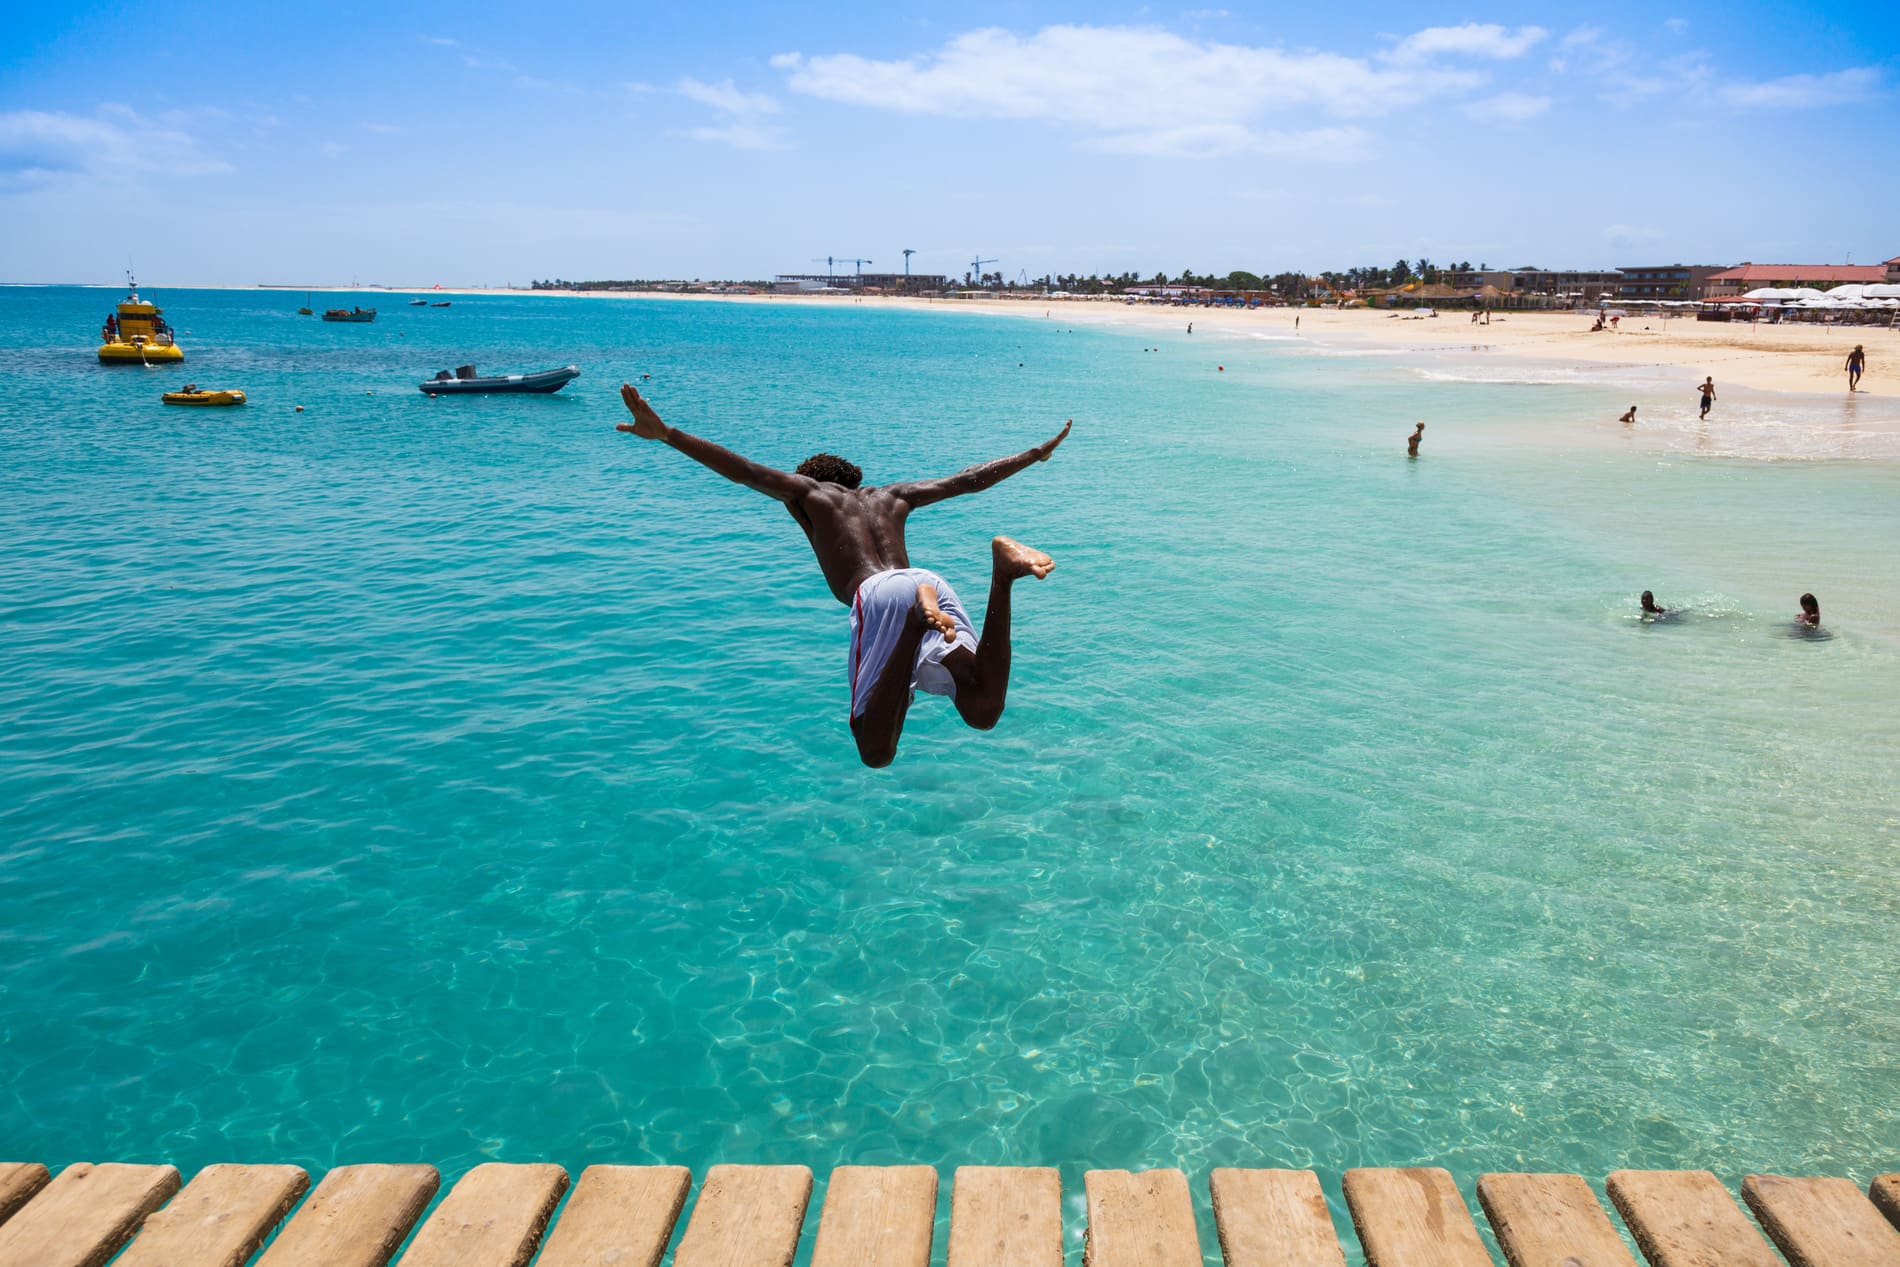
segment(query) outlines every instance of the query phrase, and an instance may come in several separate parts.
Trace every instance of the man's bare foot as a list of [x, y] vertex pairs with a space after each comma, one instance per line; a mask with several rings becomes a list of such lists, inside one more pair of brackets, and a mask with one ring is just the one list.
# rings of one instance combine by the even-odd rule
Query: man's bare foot
[[993, 564], [997, 573], [1011, 579], [1032, 575], [1040, 580], [1056, 567], [1054, 560], [1045, 553], [1026, 546], [1006, 536], [997, 536], [992, 540]]
[[946, 641], [954, 641], [957, 632], [954, 620], [940, 608], [937, 590], [930, 584], [920, 584], [917, 591], [917, 613], [925, 624], [938, 630]]

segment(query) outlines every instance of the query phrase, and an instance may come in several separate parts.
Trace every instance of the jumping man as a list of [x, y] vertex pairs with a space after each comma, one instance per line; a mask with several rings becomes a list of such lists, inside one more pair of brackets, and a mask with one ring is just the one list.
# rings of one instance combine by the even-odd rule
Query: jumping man
[[973, 466], [945, 478], [863, 488], [860, 468], [832, 454], [815, 454], [791, 473], [770, 468], [666, 424], [632, 386], [623, 384], [621, 396], [635, 420], [617, 429], [668, 444], [726, 478], [782, 502], [807, 535], [832, 594], [851, 609], [850, 726], [864, 764], [882, 768], [893, 760], [914, 689], [950, 696], [961, 718], [973, 728], [992, 729], [1004, 710], [1010, 667], [1010, 598], [1013, 581], [1028, 576], [1043, 579], [1056, 565], [1048, 555], [1000, 535], [992, 539], [993, 572], [984, 626], [979, 640], [955, 591], [939, 574], [910, 566], [903, 535], [906, 518], [917, 507], [986, 489], [1038, 461], [1046, 461], [1069, 433], [1071, 422], [1054, 438], [1020, 454]]

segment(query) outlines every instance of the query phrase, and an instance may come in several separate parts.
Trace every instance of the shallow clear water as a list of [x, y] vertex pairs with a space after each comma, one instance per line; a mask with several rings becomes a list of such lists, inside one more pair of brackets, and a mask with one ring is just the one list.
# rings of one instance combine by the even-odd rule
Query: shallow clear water
[[[1896, 755], [1900, 753], [1900, 465], [1890, 460], [1757, 462], [1610, 426], [1629, 389], [1601, 382], [1429, 382], [1396, 359], [1335, 360], [1274, 343], [924, 312], [477, 296], [348, 327], [292, 316], [302, 293], [158, 292], [191, 358], [177, 371], [97, 367], [88, 341], [116, 292], [0, 290], [10, 381], [0, 401], [0, 1059], [0, 1132], [22, 1158], [433, 1162], [452, 1173], [482, 1159], [877, 1162], [1317, 1166], [1443, 1163], [1464, 1181], [1484, 1170], [1696, 1166], [1867, 1175], [1893, 1166], [1900, 1129]], [[1010, 712], [994, 733], [968, 732], [939, 700], [920, 699], [893, 769], [860, 769], [846, 728], [845, 621], [783, 510], [613, 426], [618, 381], [642, 373], [668, 420], [785, 466], [822, 447], [857, 457], [872, 482], [948, 471], [1077, 428], [1053, 462], [912, 520], [911, 554], [980, 598], [990, 534], [1007, 531], [1056, 555], [1054, 576], [1019, 588]], [[463, 360], [497, 371], [579, 362], [585, 376], [555, 398], [428, 401], [413, 384]], [[242, 411], [164, 410], [157, 394], [187, 379], [251, 392]], [[1820, 594], [1830, 638], [1794, 637], [1787, 618], [1804, 588]], [[1657, 626], [1630, 618], [1643, 587], [1687, 613]], [[1412, 419], [1429, 422], [1422, 461], [1402, 457]]]

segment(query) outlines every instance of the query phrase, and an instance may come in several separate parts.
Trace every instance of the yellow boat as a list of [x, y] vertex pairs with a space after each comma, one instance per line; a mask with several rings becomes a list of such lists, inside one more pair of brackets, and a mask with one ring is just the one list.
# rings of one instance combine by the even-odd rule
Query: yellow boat
[[166, 405], [195, 406], [238, 406], [246, 404], [246, 394], [240, 390], [201, 390], [192, 385], [180, 391], [163, 393], [161, 399]]
[[102, 343], [98, 351], [99, 361], [106, 363], [166, 364], [180, 362], [184, 359], [183, 351], [175, 344], [172, 331], [156, 305], [142, 300], [136, 291], [136, 283], [128, 273], [130, 293], [107, 318], [101, 333]]

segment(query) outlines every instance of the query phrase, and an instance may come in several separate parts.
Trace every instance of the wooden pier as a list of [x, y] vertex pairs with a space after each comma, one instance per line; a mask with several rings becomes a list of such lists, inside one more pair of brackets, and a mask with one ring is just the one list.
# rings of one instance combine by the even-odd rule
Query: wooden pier
[[[75, 1163], [54, 1176], [42, 1164], [0, 1164], [0, 1267], [238, 1267], [438, 1267], [656, 1267], [664, 1256], [693, 1182], [682, 1167], [594, 1165], [573, 1184], [558, 1165], [484, 1164], [468, 1172], [422, 1221], [438, 1189], [438, 1172], [426, 1165], [351, 1165], [331, 1170], [316, 1186], [294, 1165], [211, 1165], [184, 1184], [173, 1166]], [[1900, 1173], [1877, 1178], [1865, 1194], [1847, 1179], [1748, 1175], [1740, 1189], [1754, 1220], [1707, 1171], [1618, 1171], [1605, 1187], [1637, 1247], [1653, 1267], [1816, 1267], [1900, 1267]], [[1463, 1195], [1442, 1168], [1347, 1170], [1342, 1195], [1369, 1267], [1491, 1267], [1492, 1260]], [[814, 1178], [804, 1166], [719, 1165], [708, 1171], [672, 1257], [673, 1267], [787, 1267], [798, 1252]], [[810, 1267], [930, 1267], [939, 1175], [931, 1166], [847, 1167], [831, 1172], [809, 1259]], [[1309, 1170], [1214, 1169], [1206, 1189], [1225, 1267], [1344, 1267], [1346, 1260], [1320, 1180]], [[1635, 1257], [1587, 1182], [1570, 1174], [1486, 1174], [1474, 1192], [1510, 1267], [1636, 1267]], [[1052, 1167], [963, 1167], [953, 1177], [945, 1267], [1064, 1267], [1062, 1183]], [[1202, 1267], [1194, 1195], [1183, 1171], [1087, 1171], [1085, 1267]]]

